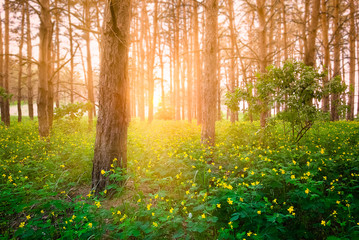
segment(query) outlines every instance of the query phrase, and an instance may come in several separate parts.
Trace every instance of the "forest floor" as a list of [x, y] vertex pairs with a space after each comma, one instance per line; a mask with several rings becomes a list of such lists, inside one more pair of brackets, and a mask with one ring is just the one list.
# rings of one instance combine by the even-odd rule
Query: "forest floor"
[[[128, 142], [128, 170], [126, 175], [116, 167], [105, 173], [112, 179], [126, 181], [124, 186], [113, 184], [99, 196], [94, 196], [90, 189], [93, 152], [95, 133], [89, 132], [86, 121], [55, 121], [51, 136], [46, 142], [38, 137], [37, 123], [26, 119], [21, 123], [16, 123], [14, 116], [11, 128], [0, 127], [0, 238], [41, 239], [89, 239], [301, 239], [359, 239], [359, 122], [323, 122], [316, 124], [298, 144], [292, 143], [290, 136], [286, 135], [280, 122], [270, 127], [262, 137], [258, 122], [238, 122], [234, 125], [225, 120], [216, 123], [216, 144], [213, 148], [202, 145], [200, 141], [200, 126], [182, 121], [155, 121], [151, 124], [135, 120], [130, 123]], [[107, 195], [111, 192], [116, 192], [111, 196]]]

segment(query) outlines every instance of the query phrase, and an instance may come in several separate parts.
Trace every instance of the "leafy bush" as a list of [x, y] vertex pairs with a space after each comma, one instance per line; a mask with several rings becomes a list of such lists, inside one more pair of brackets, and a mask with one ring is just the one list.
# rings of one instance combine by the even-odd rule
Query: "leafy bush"
[[[269, 66], [266, 73], [258, 74], [258, 79], [254, 84], [250, 83], [245, 89], [238, 88], [234, 93], [227, 93], [227, 106], [234, 111], [238, 110], [238, 105], [240, 101], [247, 101], [249, 106], [248, 113], [254, 115], [259, 115], [259, 113], [268, 112], [276, 105], [285, 106], [283, 110], [276, 115], [274, 119], [289, 123], [289, 129], [288, 134], [290, 134], [292, 141], [297, 142], [306, 134], [316, 120], [323, 119], [323, 115], [320, 109], [312, 102], [316, 101], [319, 102], [324, 95], [335, 94], [339, 94], [344, 92], [346, 88], [345, 84], [342, 84], [340, 78], [336, 77], [331, 80], [323, 87], [323, 80], [325, 74], [319, 72], [312, 67], [308, 66], [301, 62], [291, 61], [286, 61], [282, 67]], [[256, 96], [253, 95], [253, 88], [257, 92]]]
[[58, 108], [55, 108], [54, 113], [54, 120], [60, 120], [60, 119], [72, 121], [79, 121], [85, 113], [86, 112], [94, 106], [89, 102], [85, 103], [75, 103], [64, 105]]

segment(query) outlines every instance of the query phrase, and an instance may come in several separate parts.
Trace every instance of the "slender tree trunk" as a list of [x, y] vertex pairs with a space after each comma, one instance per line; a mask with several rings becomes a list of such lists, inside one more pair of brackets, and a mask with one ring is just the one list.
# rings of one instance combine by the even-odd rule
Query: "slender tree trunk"
[[103, 51], [102, 58], [102, 63], [100, 71], [99, 107], [96, 138], [93, 164], [92, 179], [92, 188], [98, 193], [104, 191], [109, 182], [109, 178], [103, 175], [102, 171], [109, 171], [111, 167], [111, 163], [126, 170], [127, 164], [127, 132], [129, 120], [129, 90], [128, 67], [128, 54], [130, 26], [131, 0], [110, 0], [106, 2], [103, 29], [102, 47]]
[[[259, 54], [259, 63], [260, 73], [265, 73], [267, 64], [267, 42], [266, 19], [265, 0], [257, 0], [257, 11], [259, 22], [259, 49], [260, 53]], [[261, 104], [262, 105], [262, 109], [260, 115], [260, 124], [262, 128], [264, 128], [266, 124], [266, 119], [268, 112], [267, 108], [267, 104], [264, 100]]]
[[72, 27], [71, 8], [71, 0], [69, 0], [67, 1], [68, 19], [69, 36], [70, 52], [70, 57], [71, 55], [70, 64], [70, 102], [73, 103], [74, 103], [74, 61], [73, 57], [74, 53], [73, 44], [73, 32]]
[[[3, 88], [4, 88], [4, 70], [3, 66], [4, 62], [3, 49], [3, 38], [2, 23], [1, 14], [0, 17], [0, 87]], [[5, 115], [4, 106], [5, 101], [0, 95], [0, 103], [1, 121], [4, 122]]]
[[[161, 69], [161, 103], [163, 108], [165, 108], [166, 104], [165, 99], [164, 80], [164, 66], [163, 55], [163, 51], [162, 47], [164, 47], [164, 44], [161, 43], [161, 35], [158, 34], [158, 41], [159, 57]], [[162, 25], [162, 21], [161, 23], [161, 28], [160, 33], [163, 28]]]
[[318, 24], [319, 20], [320, 8], [320, 1], [322, 0], [313, 0], [312, 10], [311, 15], [311, 22], [309, 27], [309, 31], [307, 45], [305, 48], [305, 52], [304, 63], [309, 66], [315, 67], [315, 63], [316, 61], [315, 57], [316, 45], [315, 45], [317, 33]]
[[17, 91], [18, 97], [17, 101], [18, 117], [18, 122], [21, 122], [22, 120], [22, 111], [21, 107], [22, 95], [22, 86], [23, 64], [23, 54], [22, 54], [24, 39], [24, 33], [25, 13], [25, 8], [24, 3], [21, 3], [22, 11], [21, 10], [22, 15], [21, 20], [21, 28], [20, 32], [21, 32], [19, 48], [19, 63], [18, 82], [18, 87], [17, 85], [18, 93]]
[[49, 85], [49, 71], [50, 67], [49, 54], [50, 49], [49, 48], [51, 40], [51, 31], [52, 25], [51, 21], [50, 8], [49, 10], [50, 5], [49, 0], [40, 0], [41, 6], [40, 23], [40, 30], [39, 37], [40, 35], [39, 54], [39, 70], [38, 76], [39, 80], [38, 97], [37, 106], [38, 104], [38, 110], [39, 132], [41, 137], [47, 137], [50, 132], [50, 125], [48, 115]]
[[[218, 53], [217, 60], [218, 58], [217, 75], [217, 95], [216, 93], [217, 99], [217, 116], [216, 120], [221, 121], [221, 67], [220, 52], [218, 49]], [[219, 38], [218, 40], [218, 46], [219, 44]]]
[[[60, 11], [56, 10], [55, 16], [56, 26], [56, 30], [55, 28], [56, 34], [55, 32], [56, 36], [56, 66], [58, 70], [60, 67], [60, 39], [59, 35], [60, 29], [59, 24], [60, 26]], [[59, 96], [60, 86], [60, 72], [57, 72], [56, 75], [56, 85], [55, 96], [56, 108], [59, 108], [60, 106]], [[58, 0], [55, 0], [55, 7], [57, 10], [58, 6]]]
[[[340, 19], [339, 15], [340, 1], [338, 0], [334, 0], [334, 23], [333, 27], [334, 39], [334, 62], [333, 77], [341, 76], [340, 71], [340, 40], [341, 36], [340, 31]], [[331, 95], [331, 120], [334, 121], [340, 120], [339, 119], [338, 107], [339, 103], [339, 94], [335, 93]]]
[[[51, 17], [50, 19], [51, 26], [50, 31], [50, 38], [48, 44], [47, 58], [48, 66], [47, 71], [48, 71], [47, 75], [48, 81], [48, 99], [47, 103], [48, 113], [47, 111], [48, 117], [48, 121], [50, 129], [51, 130], [53, 122], [54, 106], [54, 81], [53, 83], [54, 77], [54, 71], [55, 55], [53, 43], [52, 39], [53, 31], [53, 24], [51, 21]], [[51, 16], [51, 12], [50, 10], [50, 14]]]
[[286, 9], [285, 0], [281, 0], [282, 11], [283, 29], [283, 34], [284, 52], [284, 60], [287, 60], [288, 58], [288, 39], [287, 34], [288, 36], [287, 29], [287, 16]]
[[307, 42], [307, 30], [308, 26], [307, 25], [309, 18], [309, 14], [310, 0], [304, 0], [305, 3], [304, 16], [302, 30], [302, 35], [303, 39], [301, 47], [301, 56], [304, 60], [305, 56], [305, 52], [307, 51], [306, 49], [308, 45]]
[[203, 104], [203, 122], [201, 135], [201, 139], [202, 143], [211, 145], [212, 147], [215, 143], [215, 132], [216, 110], [217, 80], [217, 65], [218, 37], [217, 38], [218, 30], [217, 22], [218, 20], [218, 0], [205, 0], [205, 14], [206, 18], [205, 29], [204, 56], [204, 63], [203, 86], [204, 99]]
[[[230, 85], [230, 89], [229, 89], [232, 94], [234, 93], [236, 87], [235, 80], [235, 67], [236, 69], [235, 60], [235, 51], [236, 41], [234, 17], [233, 0], [228, 0], [228, 12], [229, 20], [230, 38], [231, 42], [230, 53], [230, 65], [229, 69]], [[234, 123], [236, 118], [236, 111], [234, 111], [230, 110], [230, 120], [233, 124]]]
[[[6, 93], [9, 93], [9, 65], [9, 60], [10, 62], [9, 56], [10, 52], [9, 51], [9, 26], [10, 18], [9, 20], [10, 8], [10, 4], [9, 0], [5, 0], [5, 53], [4, 74], [4, 88]], [[5, 101], [3, 106], [4, 110], [4, 115], [2, 120], [6, 126], [10, 126], [10, 108], [9, 99], [7, 98], [3, 100]]]
[[151, 123], [153, 119], [154, 112], [153, 108], [154, 88], [155, 84], [154, 77], [154, 68], [156, 52], [157, 43], [157, 39], [158, 25], [157, 21], [158, 17], [158, 0], [154, 0], [154, 6], [153, 27], [153, 38], [152, 43], [150, 49], [149, 63], [148, 70], [149, 91], [149, 104], [148, 121]]
[[[324, 77], [323, 82], [323, 87], [327, 84], [328, 80], [329, 69], [330, 61], [330, 56], [329, 43], [328, 32], [329, 26], [328, 19], [328, 15], [327, 4], [325, 0], [322, 0], [321, 8], [322, 12], [322, 36], [323, 40], [324, 56], [324, 69], [328, 74]], [[323, 98], [322, 104], [322, 108], [324, 112], [328, 112], [329, 110], [329, 95], [324, 95]]]
[[170, 102], [172, 119], [175, 119], [175, 99], [174, 82], [174, 45], [174, 40], [173, 42], [171, 37], [170, 40], [170, 44], [169, 42], [170, 50]]
[[93, 119], [95, 107], [94, 95], [93, 84], [93, 73], [92, 66], [91, 47], [90, 34], [89, 30], [91, 29], [91, 25], [90, 6], [90, 2], [91, 1], [87, 0], [85, 2], [85, 20], [86, 28], [87, 28], [84, 33], [84, 35], [86, 43], [87, 57], [87, 81], [88, 99], [92, 106], [89, 108], [88, 113], [88, 118], [89, 130], [92, 130], [93, 124]]
[[181, 65], [180, 61], [179, 50], [180, 46], [179, 37], [180, 32], [179, 28], [180, 18], [179, 12], [180, 14], [180, 8], [181, 0], [177, 0], [177, 4], [175, 12], [175, 21], [174, 26], [175, 24], [174, 43], [174, 82], [175, 102], [175, 120], [181, 120], [181, 109], [180, 82], [180, 65]]
[[196, 0], [194, 3], [193, 15], [194, 21], [193, 31], [194, 29], [194, 62], [195, 66], [194, 69], [195, 73], [194, 73], [196, 80], [196, 102], [197, 110], [196, 108], [197, 116], [197, 125], [202, 124], [202, 75], [202, 71], [200, 57], [199, 36], [199, 25], [198, 18], [199, 20], [198, 12], [198, 8], [199, 2], [198, 4]]
[[[356, 40], [357, 48], [356, 46], [357, 53], [356, 51], [357, 55], [357, 64], [359, 69], [359, 36]], [[357, 93], [358, 97], [357, 98], [357, 115], [355, 116], [359, 117], [359, 89], [358, 87]], [[356, 27], [356, 32], [359, 33], [359, 22], [357, 18], [356, 24], [357, 28]], [[359, 78], [359, 70], [358, 68], [357, 75], [358, 80]], [[358, 84], [359, 86], [359, 81]]]
[[354, 102], [355, 82], [355, 69], [356, 71], [355, 62], [355, 40], [356, 36], [355, 25], [355, 9], [354, 0], [350, 0], [350, 26], [349, 41], [350, 47], [349, 45], [350, 51], [350, 69], [349, 78], [350, 82], [349, 93], [349, 107], [347, 117], [348, 120], [354, 120]]
[[32, 65], [31, 61], [32, 57], [32, 43], [31, 34], [30, 17], [29, 6], [29, 2], [27, 1], [25, 6], [26, 8], [26, 12], [27, 42], [27, 56], [28, 60], [27, 65], [27, 76], [28, 100], [28, 110], [30, 119], [33, 120], [34, 116], [33, 99], [33, 95], [32, 76]]
[[189, 46], [192, 44], [189, 44], [189, 40], [187, 39], [191, 39], [190, 31], [187, 26], [187, 20], [186, 13], [187, 15], [186, 6], [187, 4], [191, 4], [185, 0], [185, 4], [183, 5], [184, 29], [184, 47], [186, 66], [187, 86], [187, 118], [190, 123], [192, 122], [192, 66], [191, 55], [189, 51]]
[[145, 28], [145, 22], [146, 8], [146, 4], [144, 0], [142, 4], [141, 17], [141, 31], [139, 44], [140, 54], [140, 60], [141, 58], [140, 65], [140, 70], [139, 97], [139, 116], [142, 122], [143, 121], [145, 120], [145, 96], [144, 98], [145, 93], [144, 88], [145, 88], [144, 84], [145, 80], [144, 70], [145, 72], [145, 53], [144, 42], [146, 29]]

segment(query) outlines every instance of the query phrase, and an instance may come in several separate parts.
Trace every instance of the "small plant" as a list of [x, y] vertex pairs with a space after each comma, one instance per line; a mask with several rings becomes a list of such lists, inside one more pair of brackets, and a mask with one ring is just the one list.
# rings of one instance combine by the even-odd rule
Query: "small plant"
[[79, 121], [85, 113], [87, 111], [94, 106], [90, 103], [88, 102], [86, 103], [75, 103], [64, 105], [54, 110], [54, 119], [57, 120], [61, 120], [75, 121]]

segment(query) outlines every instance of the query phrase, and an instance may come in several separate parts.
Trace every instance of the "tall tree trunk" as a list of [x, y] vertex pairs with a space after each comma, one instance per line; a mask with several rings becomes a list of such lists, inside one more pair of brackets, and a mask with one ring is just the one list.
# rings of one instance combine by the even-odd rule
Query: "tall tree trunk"
[[71, 8], [71, 0], [69, 0], [67, 1], [68, 19], [69, 39], [70, 49], [70, 57], [71, 55], [70, 64], [70, 102], [73, 103], [74, 103], [74, 61], [73, 57], [74, 53], [73, 44], [73, 32], [72, 27]]
[[[334, 23], [333, 27], [334, 41], [334, 60], [333, 77], [339, 77], [341, 76], [340, 71], [340, 40], [341, 36], [340, 31], [340, 19], [339, 15], [340, 7], [340, 1], [338, 0], [334, 0]], [[338, 105], [339, 107], [339, 94], [335, 93], [331, 95], [331, 121], [335, 121], [339, 120]]]
[[[236, 69], [235, 60], [235, 51], [236, 41], [235, 28], [234, 17], [233, 0], [228, 0], [228, 12], [229, 20], [230, 38], [231, 42], [230, 53], [230, 61], [229, 74], [230, 80], [229, 78], [230, 84], [230, 89], [229, 89], [232, 94], [234, 93], [236, 87], [235, 80], [235, 67]], [[230, 110], [230, 120], [233, 124], [234, 123], [236, 119], [236, 111], [234, 111]]]
[[[218, 54], [217, 58], [218, 63], [217, 68], [217, 92], [216, 96], [217, 102], [217, 116], [216, 120], [221, 121], [221, 61], [220, 52], [218, 49]], [[218, 38], [218, 46], [220, 42]]]
[[85, 2], [85, 19], [86, 29], [84, 33], [85, 41], [86, 41], [87, 59], [87, 81], [88, 99], [92, 106], [89, 108], [88, 113], [88, 118], [89, 130], [92, 130], [93, 124], [93, 119], [95, 108], [94, 94], [93, 85], [93, 74], [92, 65], [91, 48], [90, 33], [91, 25], [90, 6], [90, 2], [91, 1], [87, 0]]
[[[50, 38], [48, 44], [47, 58], [48, 66], [47, 71], [48, 71], [47, 75], [48, 81], [48, 95], [47, 106], [48, 112], [47, 110], [48, 117], [48, 121], [50, 130], [51, 130], [53, 122], [54, 106], [54, 81], [53, 83], [54, 75], [54, 64], [55, 60], [54, 55], [54, 48], [52, 39], [53, 31], [53, 25], [51, 22], [51, 18], [50, 21], [51, 25], [50, 32]], [[51, 15], [51, 10], [50, 13]]]
[[304, 0], [305, 4], [304, 13], [304, 18], [302, 24], [303, 22], [302, 31], [302, 35], [303, 39], [301, 47], [301, 56], [304, 60], [305, 56], [305, 54], [307, 46], [307, 30], [308, 26], [307, 25], [309, 18], [309, 14], [310, 0]]
[[[3, 88], [4, 88], [4, 72], [3, 65], [4, 61], [3, 50], [3, 36], [2, 27], [2, 23], [1, 14], [0, 16], [0, 87]], [[5, 101], [0, 95], [0, 105], [1, 121], [5, 122], [4, 121], [5, 116], [4, 105]]]
[[27, 76], [28, 100], [28, 110], [30, 119], [33, 120], [34, 116], [33, 99], [33, 95], [32, 76], [32, 42], [31, 35], [30, 16], [29, 5], [29, 1], [27, 1], [25, 6], [26, 8], [26, 12], [27, 42], [27, 60], [28, 58], [27, 67]]
[[[260, 73], [265, 73], [267, 64], [267, 42], [266, 19], [265, 0], [256, 0], [257, 4], [257, 13], [259, 21], [259, 55], [259, 67]], [[267, 104], [265, 101], [261, 102], [262, 108], [260, 115], [260, 124], [262, 128], [264, 128], [266, 124], [266, 119], [268, 111], [267, 108]]]
[[311, 15], [311, 22], [308, 31], [309, 31], [307, 44], [305, 48], [305, 52], [304, 63], [309, 66], [315, 67], [315, 61], [316, 61], [315, 57], [316, 45], [315, 45], [317, 33], [318, 24], [319, 20], [320, 8], [320, 1], [322, 0], [313, 0], [312, 10]]
[[180, 45], [179, 38], [180, 31], [179, 29], [180, 17], [179, 12], [180, 14], [180, 8], [181, 0], [177, 0], [177, 4], [175, 12], [175, 19], [174, 24], [175, 26], [174, 31], [175, 29], [174, 38], [174, 83], [175, 103], [175, 120], [180, 120], [181, 118], [181, 108], [180, 83], [180, 64], [181, 66], [179, 52]]
[[145, 25], [145, 16], [147, 13], [145, 0], [142, 4], [141, 17], [141, 31], [139, 44], [140, 54], [140, 67], [139, 72], [140, 70], [139, 97], [139, 116], [142, 122], [143, 121], [145, 120], [145, 96], [144, 98], [145, 93], [144, 88], [145, 88], [144, 84], [145, 80], [144, 70], [145, 72], [145, 53], [144, 49], [145, 49], [144, 45], [145, 33], [146, 32]]
[[355, 62], [355, 38], [356, 34], [355, 27], [355, 9], [354, 0], [350, 0], [350, 26], [349, 41], [350, 47], [349, 45], [350, 51], [350, 69], [349, 78], [350, 82], [349, 93], [349, 105], [347, 117], [348, 120], [354, 120], [354, 102], [355, 82], [355, 69], [356, 71]]
[[[325, 0], [322, 0], [321, 6], [322, 14], [322, 36], [323, 40], [324, 58], [324, 69], [329, 75], [330, 55], [330, 50], [328, 33], [329, 29], [327, 4]], [[324, 112], [328, 112], [329, 110], [329, 95], [325, 94], [327, 95], [323, 95], [322, 108]], [[328, 75], [326, 75], [323, 80], [323, 87], [327, 84], [328, 80]]]
[[193, 15], [194, 21], [193, 31], [194, 29], [194, 66], [195, 64], [194, 71], [194, 75], [196, 79], [196, 102], [197, 110], [196, 108], [197, 118], [197, 124], [202, 124], [202, 70], [201, 66], [202, 66], [200, 59], [199, 35], [199, 25], [198, 18], [199, 20], [198, 12], [198, 8], [199, 2], [198, 4], [196, 0], [194, 3]]
[[22, 120], [22, 111], [21, 107], [22, 95], [22, 86], [23, 64], [23, 54], [22, 54], [24, 39], [24, 33], [25, 13], [25, 8], [24, 3], [21, 3], [22, 11], [21, 10], [22, 15], [21, 20], [21, 32], [19, 48], [19, 63], [18, 82], [18, 87], [17, 85], [18, 93], [17, 91], [18, 97], [17, 101], [18, 117], [18, 122], [21, 122]]
[[[10, 62], [9, 56], [10, 52], [9, 51], [9, 26], [10, 18], [9, 20], [10, 10], [10, 4], [9, 0], [5, 0], [5, 53], [4, 74], [4, 88], [6, 93], [9, 93], [9, 65], [9, 60]], [[10, 108], [9, 99], [5, 97], [3, 106], [4, 110], [4, 114], [2, 120], [6, 126], [10, 126]]]
[[283, 41], [284, 47], [284, 60], [287, 60], [289, 56], [288, 53], [288, 39], [287, 34], [288, 36], [287, 27], [287, 16], [286, 9], [285, 0], [281, 0], [282, 11], [283, 29]]
[[[55, 30], [56, 46], [56, 66], [58, 70], [60, 67], [60, 35], [59, 37], [60, 30], [60, 26], [59, 28], [60, 22], [60, 11], [56, 9], [59, 7], [58, 4], [58, 0], [55, 0], [56, 15], [55, 16], [56, 26]], [[56, 85], [55, 96], [56, 108], [59, 108], [60, 106], [59, 94], [60, 88], [60, 74], [59, 70], [56, 74]]]
[[103, 175], [101, 171], [110, 171], [111, 164], [124, 169], [127, 167], [127, 132], [129, 121], [129, 90], [128, 67], [128, 54], [130, 26], [131, 0], [110, 0], [106, 2], [103, 27], [102, 50], [103, 48], [102, 63], [100, 73], [99, 108], [96, 138], [93, 165], [92, 178], [92, 188], [98, 193], [104, 190], [109, 182], [109, 178]]
[[51, 40], [51, 31], [52, 25], [51, 21], [50, 8], [49, 10], [50, 5], [49, 0], [40, 0], [41, 7], [40, 22], [40, 31], [39, 35], [40, 39], [39, 50], [39, 70], [38, 76], [39, 80], [38, 95], [38, 102], [37, 100], [38, 110], [39, 132], [41, 137], [47, 137], [50, 132], [50, 125], [48, 116], [49, 84], [49, 68], [50, 70], [49, 53], [50, 49], [49, 48]]
[[[357, 64], [359, 69], [359, 36], [356, 40], [357, 47], [356, 48], [357, 52], [356, 52], [358, 57], [357, 58]], [[357, 115], [355, 116], [359, 117], [359, 89], [358, 87], [357, 94]], [[357, 29], [356, 27], [356, 32], [359, 33], [359, 20], [357, 17], [356, 23]], [[358, 68], [357, 75], [358, 80], [359, 78], [359, 70]], [[359, 81], [358, 84], [359, 86]]]
[[189, 40], [191, 39], [190, 31], [187, 26], [187, 16], [186, 5], [191, 3], [186, 1], [185, 1], [183, 5], [183, 12], [184, 30], [183, 34], [184, 40], [184, 55], [186, 66], [186, 73], [185, 73], [187, 77], [187, 96], [186, 100], [187, 104], [187, 118], [190, 123], [192, 122], [192, 68], [191, 53], [189, 52], [189, 48], [191, 44], [189, 44]]
[[[161, 43], [161, 36], [162, 35], [158, 34], [158, 41], [159, 57], [161, 69], [161, 101], [162, 107], [165, 107], [166, 105], [165, 98], [164, 81], [164, 66], [163, 55], [163, 51], [162, 47], [164, 47], [164, 44]], [[161, 32], [163, 28], [162, 25], [162, 21], [161, 24], [161, 28], [160, 32]]]
[[[97, 1], [95, 7], [96, 5], [96, 25], [98, 32], [101, 32], [100, 15], [100, 9], [103, 3], [102, 1]], [[98, 48], [99, 58], [99, 66], [101, 66], [101, 59], [102, 51], [101, 47]], [[99, 34], [99, 36], [97, 38], [98, 46], [101, 46], [101, 34]], [[94, 106], [94, 116], [96, 116], [96, 109]]]
[[218, 20], [218, 0], [205, 0], [205, 12], [206, 20], [205, 27], [204, 58], [203, 91], [204, 95], [203, 104], [203, 122], [201, 135], [201, 139], [202, 143], [214, 146], [215, 142], [215, 132], [216, 110], [217, 81], [217, 66], [218, 36], [217, 38], [218, 30], [217, 22]]
[[158, 0], [154, 0], [154, 4], [153, 29], [153, 38], [152, 43], [150, 49], [149, 62], [148, 71], [149, 91], [149, 104], [148, 121], [151, 123], [153, 119], [154, 112], [153, 107], [154, 87], [155, 86], [154, 75], [154, 68], [156, 52], [157, 42], [157, 38], [158, 26], [157, 22], [158, 16]]

